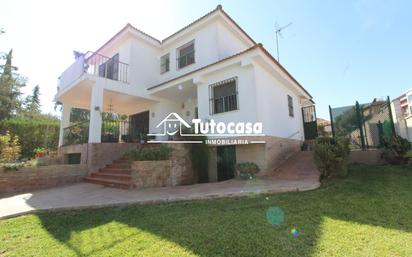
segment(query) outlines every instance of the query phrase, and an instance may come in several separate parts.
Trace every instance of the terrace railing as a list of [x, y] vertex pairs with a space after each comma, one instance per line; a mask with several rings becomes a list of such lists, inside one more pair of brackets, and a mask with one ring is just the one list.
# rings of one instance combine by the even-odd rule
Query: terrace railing
[[77, 144], [81, 144], [88, 143], [89, 131], [89, 121], [85, 121], [83, 122], [77, 123], [63, 129], [63, 144], [64, 146]]
[[126, 83], [128, 83], [128, 73], [129, 65], [120, 61], [119, 60], [119, 55], [117, 54], [111, 58], [105, 56], [100, 54], [88, 51], [84, 56], [84, 71], [89, 74], [92, 74], [97, 76], [119, 81]]
[[117, 54], [111, 58], [105, 56], [100, 54], [89, 51], [83, 55], [80, 55], [76, 60], [69, 68], [65, 70], [59, 78], [59, 90], [63, 89], [78, 79], [84, 74], [90, 74], [101, 77], [107, 78], [113, 80], [120, 81], [124, 83], [129, 83], [129, 64], [119, 61], [119, 55]]
[[[102, 120], [101, 137], [101, 142], [111, 143], [130, 142], [140, 142], [140, 140], [145, 140], [146, 136], [137, 134], [131, 127], [131, 123], [127, 120], [104, 119]], [[63, 129], [63, 146], [78, 144], [88, 143], [89, 131], [89, 121], [85, 121], [83, 122], [77, 123], [68, 127]]]

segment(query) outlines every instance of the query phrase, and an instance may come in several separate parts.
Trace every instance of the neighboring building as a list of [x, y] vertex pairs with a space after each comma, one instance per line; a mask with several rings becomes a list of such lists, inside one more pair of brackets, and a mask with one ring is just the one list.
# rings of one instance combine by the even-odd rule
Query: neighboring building
[[[105, 148], [103, 142], [126, 142], [136, 137], [140, 140], [145, 139], [148, 133], [160, 133], [163, 126], [157, 126], [171, 113], [175, 113], [190, 123], [193, 118], [226, 122], [262, 122], [264, 138], [258, 138], [266, 143], [230, 146], [211, 146], [209, 181], [219, 181], [219, 164], [229, 151], [237, 162], [252, 161], [258, 164], [263, 172], [271, 171], [283, 160], [300, 149], [300, 145], [305, 139], [301, 107], [313, 105], [312, 97], [267, 51], [262, 45], [257, 43], [248, 35], [219, 7], [163, 40], [158, 40], [128, 24], [95, 52], [79, 55], [75, 62], [59, 77], [59, 86], [57, 98], [63, 105], [59, 145], [61, 154], [68, 158], [74, 155], [95, 168], [115, 158], [127, 147], [110, 145]], [[90, 121], [82, 127], [78, 123], [69, 128], [71, 108], [81, 108], [90, 110]], [[107, 125], [102, 118], [101, 112], [109, 112], [129, 116], [128, 125], [119, 122], [116, 129]], [[73, 141], [73, 131], [80, 131], [86, 135]], [[101, 149], [98, 153], [90, 152], [97, 148]]]
[[332, 136], [332, 129], [331, 122], [328, 120], [321, 118], [317, 118], [317, 123], [319, 136], [323, 136], [330, 137]]
[[392, 100], [391, 106], [392, 106], [393, 113], [392, 113], [396, 131], [398, 135], [409, 140], [412, 143], [412, 88], [403, 94]]

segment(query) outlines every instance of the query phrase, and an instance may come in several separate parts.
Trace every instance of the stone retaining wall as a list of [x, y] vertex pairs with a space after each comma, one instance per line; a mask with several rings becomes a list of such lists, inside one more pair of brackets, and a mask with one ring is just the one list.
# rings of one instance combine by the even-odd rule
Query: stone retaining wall
[[365, 151], [359, 150], [355, 150], [350, 152], [349, 161], [351, 163], [357, 163], [371, 165], [381, 165], [386, 164], [385, 160], [381, 158], [382, 151], [377, 149], [372, 149], [368, 150], [363, 150]]
[[26, 192], [39, 189], [49, 188], [57, 186], [65, 185], [81, 181], [87, 174], [87, 165], [49, 165], [51, 166], [29, 167], [25, 167], [21, 168], [17, 171], [13, 170], [4, 170], [0, 168], [0, 195], [21, 192]]
[[137, 188], [156, 187], [172, 186], [193, 184], [193, 172], [190, 157], [189, 149], [183, 144], [171, 146], [172, 150], [171, 155], [169, 160], [153, 161], [136, 161], [132, 162], [132, 179]]
[[110, 164], [114, 160], [119, 159], [127, 150], [136, 148], [140, 145], [137, 143], [91, 143], [87, 144], [81, 144], [65, 146], [59, 148], [59, 156], [63, 158], [67, 165], [67, 158], [65, 158], [68, 154], [79, 153], [81, 154], [81, 159], [80, 164], [84, 164], [88, 166], [89, 173], [96, 172], [99, 168], [103, 168], [106, 164]]

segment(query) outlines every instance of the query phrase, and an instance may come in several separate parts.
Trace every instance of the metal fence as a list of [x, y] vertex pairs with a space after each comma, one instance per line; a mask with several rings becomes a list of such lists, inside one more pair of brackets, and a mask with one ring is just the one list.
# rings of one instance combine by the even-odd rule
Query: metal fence
[[341, 107], [334, 107], [329, 106], [330, 116], [332, 128], [332, 133], [334, 137], [341, 136], [349, 138], [352, 149], [358, 149], [377, 148], [381, 147], [384, 139], [389, 138], [396, 133], [393, 120], [389, 96], [387, 99], [374, 99], [371, 103], [360, 104], [357, 102], [353, 105]]

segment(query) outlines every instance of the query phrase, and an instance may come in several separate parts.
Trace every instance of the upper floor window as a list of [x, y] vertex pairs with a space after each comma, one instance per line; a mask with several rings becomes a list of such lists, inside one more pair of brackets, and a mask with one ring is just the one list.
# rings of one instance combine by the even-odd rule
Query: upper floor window
[[227, 80], [219, 82], [210, 86], [211, 94], [211, 99], [210, 97], [211, 105], [211, 110], [212, 114], [222, 113], [238, 109], [238, 105], [237, 78], [232, 78]]
[[170, 67], [170, 55], [169, 53], [161, 57], [160, 64], [160, 73], [162, 74], [169, 71]]
[[195, 54], [194, 41], [192, 41], [182, 46], [177, 49], [177, 66], [179, 69], [194, 63], [195, 61]]
[[288, 103], [288, 107], [289, 115], [290, 117], [294, 117], [294, 113], [293, 98], [289, 95], [287, 95]]

